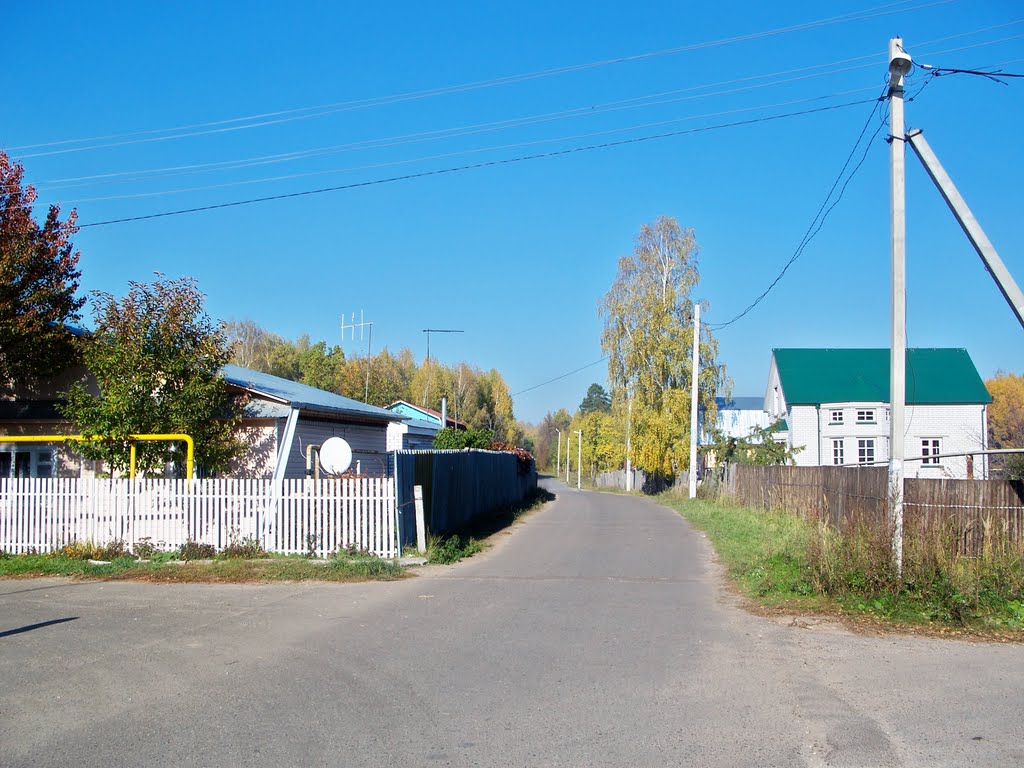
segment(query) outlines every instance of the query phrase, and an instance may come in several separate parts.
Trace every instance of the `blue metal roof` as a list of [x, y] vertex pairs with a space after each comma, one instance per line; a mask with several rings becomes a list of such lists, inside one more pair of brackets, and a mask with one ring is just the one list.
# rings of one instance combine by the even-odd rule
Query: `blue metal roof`
[[716, 404], [719, 410], [747, 410], [762, 411], [764, 408], [764, 397], [734, 397], [730, 398], [716, 397]]
[[328, 414], [333, 414], [379, 421], [402, 421], [404, 417], [385, 409], [365, 404], [356, 400], [315, 388], [279, 377], [231, 364], [224, 366], [222, 373], [229, 384], [246, 390], [257, 396], [262, 395], [285, 403], [294, 408]]

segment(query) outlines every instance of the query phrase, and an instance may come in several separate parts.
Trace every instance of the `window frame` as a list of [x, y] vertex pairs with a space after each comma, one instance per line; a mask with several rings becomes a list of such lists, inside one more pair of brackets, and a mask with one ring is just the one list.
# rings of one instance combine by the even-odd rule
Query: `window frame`
[[[28, 445], [13, 443], [3, 443], [0, 438], [0, 454], [5, 454], [10, 458], [6, 474], [0, 475], [0, 479], [15, 479], [34, 478], [51, 479], [57, 477], [57, 449], [51, 445]], [[24, 475], [19, 478], [18, 471], [18, 460], [19, 454], [28, 456], [28, 475]], [[40, 465], [49, 467], [49, 474], [39, 474]]]
[[861, 425], [868, 425], [877, 424], [876, 409], [874, 408], [858, 408], [856, 412], [856, 424]]
[[875, 438], [858, 438], [858, 446], [857, 463], [860, 465], [874, 465], [876, 458], [876, 442]]
[[942, 453], [941, 444], [942, 438], [925, 437], [920, 439], [921, 445], [922, 466], [927, 467], [942, 467], [942, 460], [936, 457]]
[[845, 439], [841, 438], [834, 438], [831, 440], [832, 444], [832, 464], [835, 466], [841, 466], [845, 464]]
[[830, 409], [829, 420], [829, 425], [840, 425], [845, 423], [844, 418], [845, 418], [843, 409]]

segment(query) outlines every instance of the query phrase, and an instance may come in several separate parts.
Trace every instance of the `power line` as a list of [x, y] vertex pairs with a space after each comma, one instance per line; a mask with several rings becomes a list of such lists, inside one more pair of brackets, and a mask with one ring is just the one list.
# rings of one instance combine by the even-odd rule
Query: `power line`
[[[163, 141], [234, 131], [324, 116], [329, 114], [517, 83], [602, 67], [751, 41], [788, 33], [926, 9], [949, 4], [958, 0], [940, 0], [907, 8], [898, 8], [916, 0], [901, 0], [868, 9], [784, 27], [633, 55], [506, 76], [445, 87], [277, 111], [174, 127], [15, 146], [12, 150], [42, 148], [116, 139], [126, 140], [46, 151], [22, 155], [19, 159], [94, 150], [135, 144]], [[190, 131], [167, 136], [154, 136], [160, 133], [170, 133], [175, 131]], [[196, 131], [196, 127], [209, 129]]]
[[[673, 103], [737, 93], [780, 85], [816, 77], [827, 76], [872, 67], [872, 63], [737, 88], [660, 101], [651, 100], [714, 87], [776, 77], [876, 58], [874, 53], [829, 63], [740, 78], [650, 94], [593, 105], [587, 105], [559, 111], [449, 128], [433, 130], [274, 154], [231, 160], [149, 169], [125, 171], [49, 180], [39, 192], [93, 185], [75, 183], [148, 173], [148, 178], [133, 178], [124, 181], [144, 181], [167, 176], [190, 175], [207, 171], [232, 170], [249, 166], [293, 161], [321, 155], [366, 149], [385, 148], [511, 128], [556, 120]], [[96, 183], [119, 183], [111, 180]]]
[[358, 171], [386, 168], [502, 150], [516, 149], [553, 143], [573, 141], [638, 130], [654, 128], [697, 120], [816, 102], [875, 90], [873, 86], [785, 102], [747, 107], [683, 117], [593, 132], [492, 146], [461, 150], [438, 154], [343, 168], [325, 169], [252, 179], [248, 179], [177, 189], [61, 200], [61, 204], [69, 205], [77, 203], [155, 197], [192, 192], [197, 192], [239, 186]]
[[1024, 74], [1006, 73], [999, 70], [987, 71], [968, 69], [947, 68], [937, 67], [921, 64], [921, 68], [926, 69], [935, 77], [952, 74], [963, 74], [981, 76], [1007, 86], [1000, 78], [1024, 78]]
[[884, 127], [884, 124], [879, 125], [865, 146], [863, 155], [846, 180], [834, 202], [829, 207], [829, 201], [842, 180], [868, 129], [884, 96], [875, 101], [871, 111], [833, 184], [793, 254], [776, 277], [760, 295], [740, 313], [724, 323], [708, 324], [712, 330], [721, 330], [733, 324], [751, 312], [773, 289], [782, 279], [792, 265], [802, 254], [807, 246], [820, 231], [829, 215], [841, 200], [850, 182], [863, 164], [872, 143]]
[[[736, 88], [659, 101], [650, 100], [709, 88], [789, 75], [877, 58], [877, 54], [869, 54], [833, 62], [738, 78], [701, 85], [542, 114], [435, 130], [246, 158], [157, 168], [113, 172], [49, 180], [37, 189], [42, 192], [90, 186], [151, 181], [156, 179], [209, 173], [302, 160], [315, 157], [372, 149], [381, 149], [504, 130], [542, 123], [718, 96], [780, 85], [801, 80], [848, 72], [874, 66], [870, 63]], [[1024, 37], [1018, 35], [937, 52], [931, 55], [940, 55], [987, 46]], [[255, 183], [262, 180], [244, 180], [232, 183], [146, 194], [140, 196], [151, 196]], [[931, 45], [993, 29], [989, 27], [925, 42], [916, 47]], [[277, 180], [329, 173], [336, 171], [315, 171], [307, 173], [266, 179]], [[133, 194], [109, 197], [86, 198], [81, 201], [130, 198]], [[1024, 23], [1022, 19], [997, 26], [1001, 27]]]
[[495, 160], [404, 175], [297, 192], [274, 195], [184, 209], [76, 225], [79, 229], [166, 217], [285, 199], [309, 196], [329, 192], [366, 187], [395, 182], [521, 162], [571, 154], [667, 138], [682, 135], [753, 124], [841, 109], [866, 103], [874, 103], [874, 100], [861, 100], [852, 102], [722, 124], [633, 138], [530, 155]]
[[541, 383], [513, 393], [510, 397], [515, 397], [545, 386], [551, 383], [555, 382], [592, 367], [608, 360], [610, 356], [606, 356], [598, 360], [587, 364], [564, 374], [560, 375]]

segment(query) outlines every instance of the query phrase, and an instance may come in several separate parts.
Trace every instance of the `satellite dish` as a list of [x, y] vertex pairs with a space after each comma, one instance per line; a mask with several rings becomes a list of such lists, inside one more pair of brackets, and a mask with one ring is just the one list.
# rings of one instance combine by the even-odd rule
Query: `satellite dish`
[[340, 475], [347, 471], [352, 463], [352, 449], [346, 441], [339, 437], [331, 437], [323, 443], [319, 451], [319, 461], [324, 472], [330, 475]]

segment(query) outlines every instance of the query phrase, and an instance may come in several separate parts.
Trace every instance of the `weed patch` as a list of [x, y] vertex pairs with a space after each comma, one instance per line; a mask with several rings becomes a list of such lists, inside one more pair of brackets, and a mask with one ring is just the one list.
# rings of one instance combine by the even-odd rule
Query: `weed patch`
[[276, 557], [265, 559], [225, 558], [200, 562], [172, 560], [173, 553], [156, 553], [151, 561], [140, 561], [130, 557], [122, 557], [103, 564], [90, 563], [88, 559], [52, 555], [25, 554], [0, 558], [0, 578], [18, 578], [56, 576], [88, 579], [148, 581], [166, 583], [262, 583], [278, 581], [315, 581], [346, 582], [399, 579], [406, 575], [401, 567], [391, 561], [367, 556], [359, 557], [342, 556], [327, 560], [314, 561], [303, 558]]
[[432, 564], [451, 564], [482, 551], [483, 547], [482, 543], [476, 539], [471, 537], [463, 539], [458, 533], [447, 537], [428, 540], [427, 556], [428, 562]]
[[1024, 552], [1004, 538], [994, 537], [978, 555], [968, 556], [958, 549], [956, 531], [938, 526], [926, 532], [908, 532], [904, 541], [904, 571], [901, 579], [892, 563], [889, 532], [884, 525], [854, 520], [841, 531], [815, 520], [807, 520], [782, 510], [755, 510], [724, 501], [684, 500], [663, 494], [659, 501], [683, 514], [693, 525], [706, 533], [726, 568], [744, 593], [765, 605], [866, 616], [900, 624], [959, 628], [973, 630], [1024, 630]]

